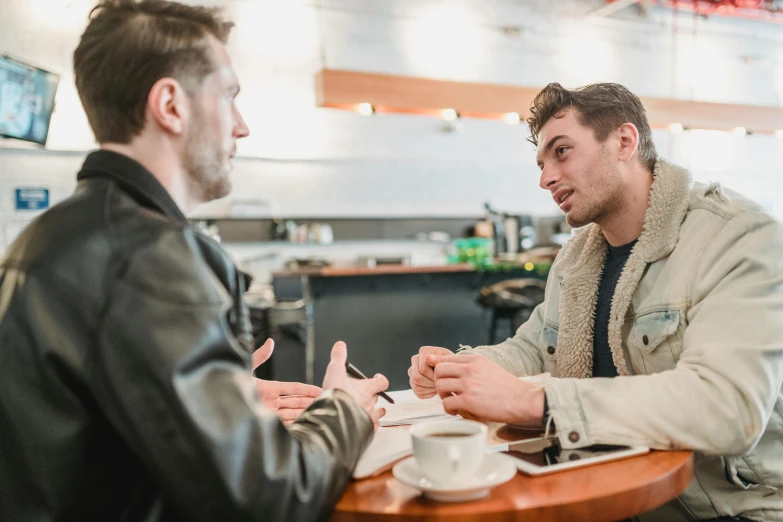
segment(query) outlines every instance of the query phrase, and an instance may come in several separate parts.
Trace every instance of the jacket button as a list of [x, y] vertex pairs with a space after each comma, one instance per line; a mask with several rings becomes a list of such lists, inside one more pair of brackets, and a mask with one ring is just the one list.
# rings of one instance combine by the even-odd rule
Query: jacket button
[[578, 442], [580, 438], [579, 432], [573, 431], [568, 436], [570, 442], [574, 443]]
[[647, 335], [644, 335], [642, 339], [642, 341], [645, 346], [649, 344], [649, 339]]
[[550, 345], [547, 349], [547, 353], [551, 355], [554, 355], [556, 350], [555, 351], [555, 347], [551, 346]]

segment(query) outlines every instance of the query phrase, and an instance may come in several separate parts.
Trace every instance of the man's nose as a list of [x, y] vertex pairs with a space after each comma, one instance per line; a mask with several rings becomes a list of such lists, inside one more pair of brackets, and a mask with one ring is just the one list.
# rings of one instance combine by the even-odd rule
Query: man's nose
[[559, 175], [556, 170], [550, 166], [545, 164], [543, 168], [541, 173], [539, 186], [543, 189], [549, 190], [556, 184], [559, 179]]

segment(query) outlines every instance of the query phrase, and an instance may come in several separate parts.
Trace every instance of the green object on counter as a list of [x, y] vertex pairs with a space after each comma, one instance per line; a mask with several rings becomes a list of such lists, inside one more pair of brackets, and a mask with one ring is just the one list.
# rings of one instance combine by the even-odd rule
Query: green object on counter
[[494, 241], [489, 238], [461, 238], [453, 241], [449, 246], [447, 257], [447, 264], [470, 264], [480, 271], [491, 272], [495, 273], [523, 269], [538, 276], [546, 278], [551, 268], [551, 263], [521, 263], [517, 261], [499, 260], [494, 258]]
[[486, 238], [463, 238], [454, 240], [450, 246], [446, 261], [450, 264], [456, 264], [467, 263], [477, 267], [484, 267], [493, 263], [494, 243], [492, 239]]

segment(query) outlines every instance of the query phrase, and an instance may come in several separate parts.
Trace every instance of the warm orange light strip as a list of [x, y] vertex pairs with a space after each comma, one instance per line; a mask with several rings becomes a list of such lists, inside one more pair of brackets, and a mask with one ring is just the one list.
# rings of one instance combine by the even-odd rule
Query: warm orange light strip
[[[530, 104], [540, 88], [427, 79], [423, 78], [325, 69], [316, 75], [317, 106], [354, 110], [362, 103], [370, 103], [377, 113], [405, 113], [441, 117], [444, 109], [453, 108], [463, 118], [482, 118], [503, 120], [508, 113], [517, 112], [523, 122], [528, 117]], [[742, 126], [750, 133], [772, 133], [783, 128], [783, 108], [642, 97], [651, 126], [655, 128], [667, 128], [673, 123], [679, 123], [686, 129], [730, 130]]]

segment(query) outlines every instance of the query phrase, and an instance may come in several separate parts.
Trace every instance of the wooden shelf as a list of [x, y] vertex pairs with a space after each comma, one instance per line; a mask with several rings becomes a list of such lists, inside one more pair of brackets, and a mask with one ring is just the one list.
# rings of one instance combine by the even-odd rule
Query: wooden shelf
[[[437, 80], [425, 78], [325, 69], [316, 74], [317, 106], [358, 111], [359, 104], [370, 103], [377, 113], [389, 112], [431, 115], [440, 117], [444, 109], [452, 108], [465, 118], [471, 117], [501, 119], [510, 112], [517, 112], [523, 120], [528, 117], [530, 104], [541, 88], [506, 85]], [[728, 104], [671, 99], [642, 97], [651, 127], [665, 128], [674, 123], [679, 123], [686, 129], [732, 130], [738, 126], [755, 133], [772, 133], [783, 128], [783, 107]]]

